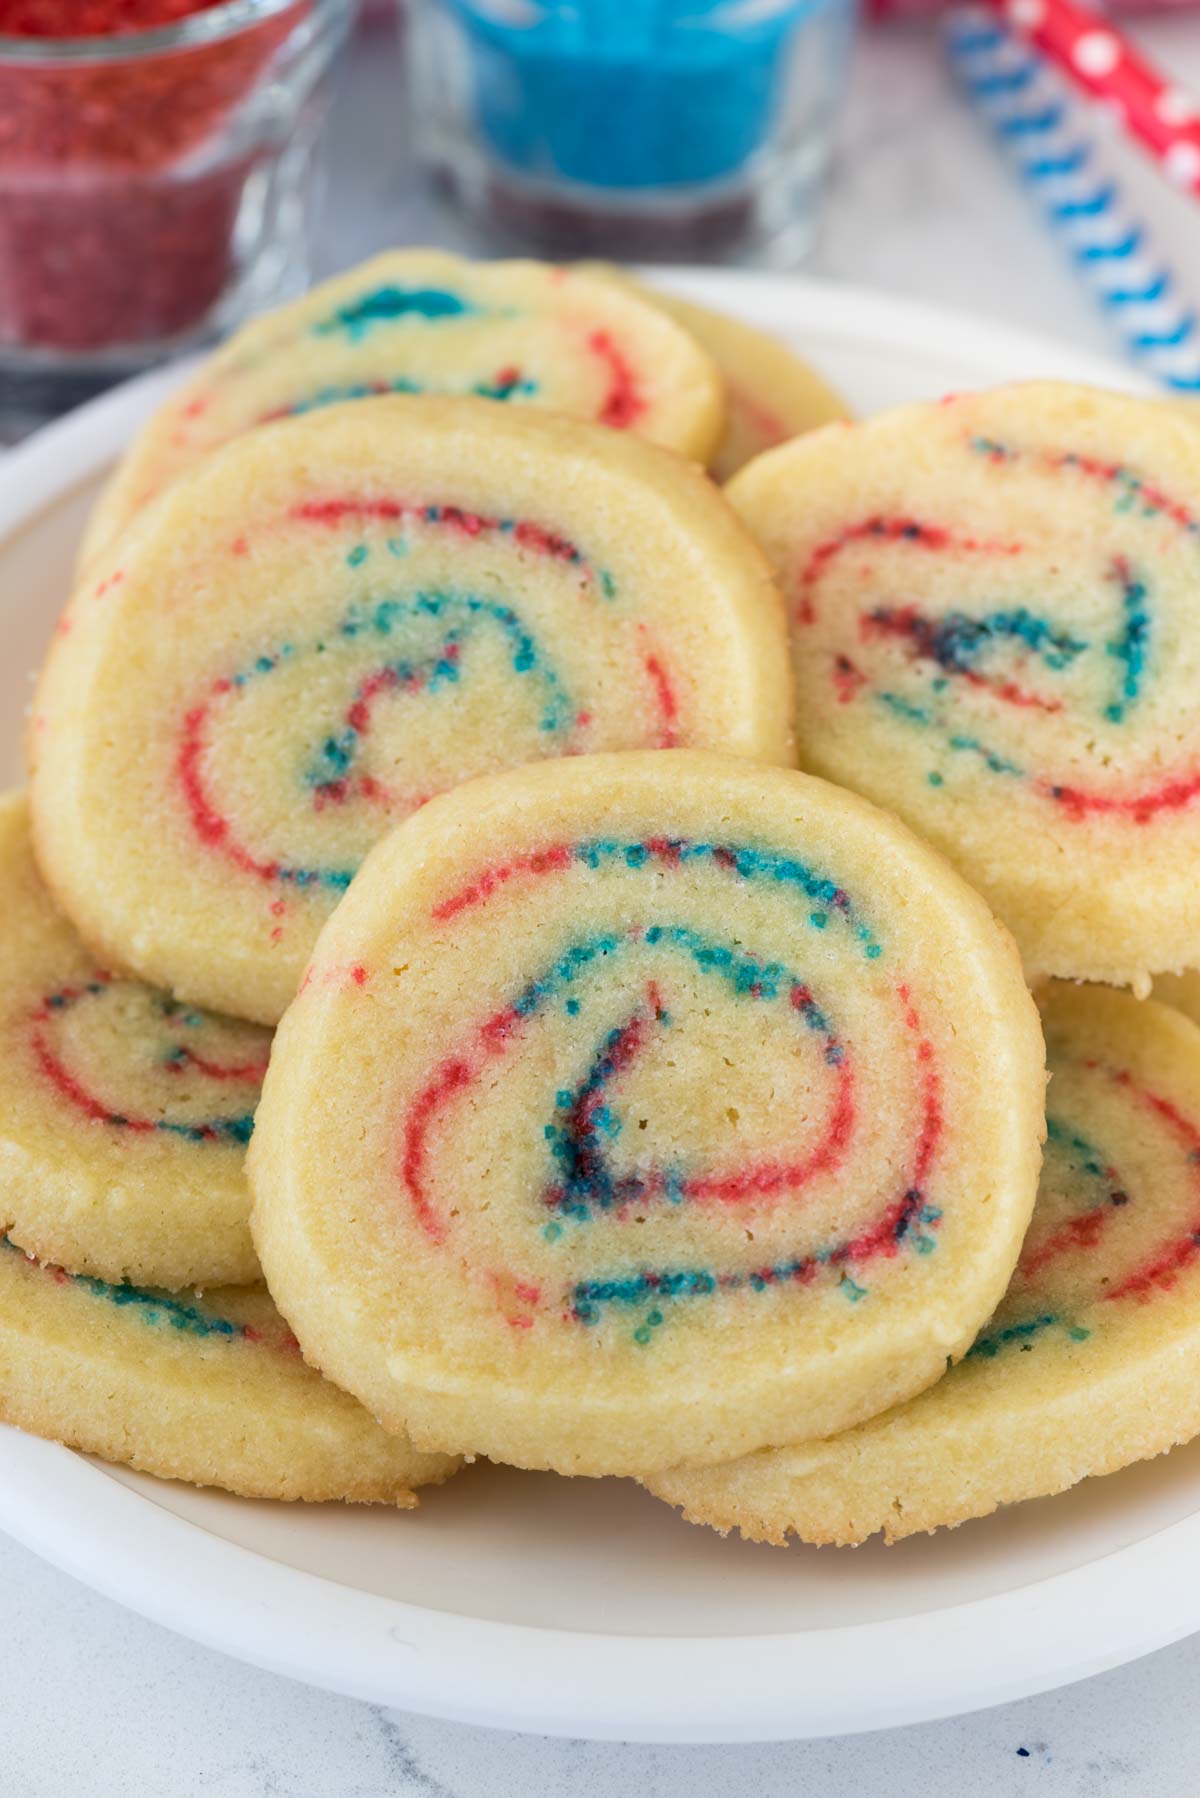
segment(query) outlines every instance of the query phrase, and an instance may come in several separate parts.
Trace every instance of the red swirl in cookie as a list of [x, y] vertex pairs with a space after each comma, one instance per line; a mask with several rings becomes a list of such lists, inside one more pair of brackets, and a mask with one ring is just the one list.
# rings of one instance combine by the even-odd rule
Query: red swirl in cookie
[[[404, 1114], [400, 1162], [401, 1186], [425, 1235], [454, 1253], [452, 1221], [434, 1199], [438, 1184], [431, 1162], [453, 1152], [455, 1116], [481, 1082], [503, 1079], [506, 1059], [542, 1056], [537, 1027], [543, 1012], [560, 1008], [583, 1035], [578, 1079], [546, 1096], [542, 1125], [546, 1167], [535, 1214], [548, 1244], [582, 1228], [603, 1230], [596, 1273], [560, 1289], [494, 1269], [487, 1276], [511, 1324], [530, 1329], [538, 1318], [593, 1325], [609, 1315], [631, 1317], [634, 1341], [647, 1345], [677, 1302], [739, 1292], [754, 1294], [831, 1277], [853, 1303], [867, 1297], [866, 1270], [877, 1258], [934, 1251], [941, 1211], [931, 1198], [943, 1125], [937, 1057], [903, 977], [891, 984], [891, 1000], [910, 1038], [910, 1081], [916, 1099], [912, 1143], [898, 1159], [903, 1174], [847, 1235], [823, 1234], [805, 1219], [802, 1248], [766, 1263], [745, 1254], [734, 1267], [685, 1257], [662, 1267], [628, 1261], [620, 1239], [641, 1212], [716, 1206], [753, 1215], [782, 1204], [803, 1215], [811, 1186], [850, 1179], [857, 1159], [856, 1056], [799, 971], [743, 948], [734, 934], [673, 922], [665, 892], [675, 871], [695, 865], [720, 871], [732, 885], [758, 882], [790, 898], [815, 933], [832, 926], [867, 963], [884, 951], [837, 881], [790, 856], [744, 843], [653, 839], [637, 841], [598, 839], [544, 848], [520, 867], [495, 863], [435, 908], [434, 920], [453, 918], [517, 879], [549, 878], [573, 866], [646, 870], [654, 908], [633, 924], [583, 935], [566, 945], [434, 1069]], [[688, 1028], [671, 995], [678, 967], [694, 979], [698, 972], [711, 1003], [776, 1011], [795, 1042], [822, 1071], [818, 1126], [792, 1145], [712, 1163], [686, 1155], [659, 1160], [638, 1141], [651, 1119], [638, 1118], [638, 1066], [643, 1057], [670, 1052], [672, 1031]], [[594, 992], [626, 961], [646, 967], [637, 999], [615, 1018]], [[586, 1013], [599, 1011], [602, 1022], [587, 1036]]]
[[[307, 1354], [384, 1418], [501, 1459], [577, 1472], [633, 1471], [831, 1431], [936, 1377], [956, 1342], [964, 1350], [1010, 1274], [1033, 1197], [1041, 1119], [1041, 1043], [1014, 952], [977, 897], [894, 821], [826, 783], [725, 758], [682, 752], [561, 759], [470, 784], [432, 802], [379, 846], [330, 921], [277, 1047], [251, 1154], [257, 1238], [267, 1275]], [[305, 1115], [304, 1141], [289, 1137], [287, 1119]]]
[[44, 674], [31, 734], [40, 852], [55, 890], [104, 960], [211, 1008], [274, 1023], [294, 994], [318, 931], [377, 839], [435, 795], [500, 768], [600, 751], [712, 746], [778, 763], [791, 760], [791, 695], [782, 604], [758, 549], [701, 471], [635, 438], [543, 412], [518, 414], [478, 402], [410, 399], [334, 407], [234, 441], [149, 510], [111, 568], [94, 571], [73, 597]]
[[130, 450], [90, 521], [83, 558], [85, 564], [160, 490], [220, 445], [257, 426], [381, 397], [442, 396], [477, 399], [508, 410], [552, 409], [611, 429], [633, 432], [703, 462], [717, 444], [724, 416], [718, 369], [690, 335], [630, 289], [588, 274], [534, 263], [479, 263], [436, 252], [411, 250], [384, 254], [241, 329], [153, 419]]
[[[790, 600], [799, 688], [802, 753], [811, 764], [896, 808], [947, 851], [1013, 928], [1035, 971], [1118, 981], [1194, 960], [1197, 945], [1171, 868], [1200, 834], [1200, 647], [1193, 628], [1192, 594], [1200, 574], [1200, 439], [1148, 403], [1050, 386], [1014, 389], [889, 416], [816, 447], [791, 445], [741, 476], [732, 496], [775, 559]], [[1148, 859], [1138, 894], [1123, 891], [1121, 855]]]
[[[971, 1352], [986, 1356], [1047, 1330], [1062, 1329], [1081, 1342], [1104, 1328], [1108, 1305], [1121, 1302], [1149, 1305], [1158, 1294], [1172, 1291], [1200, 1255], [1200, 1121], [1141, 1069], [1124, 1064], [1119, 1041], [1102, 1058], [1055, 1035], [1053, 1006], [1049, 1009], [1048, 1064], [1053, 1083], [1047, 1126], [1046, 1166], [1035, 1217], [1004, 1305]], [[1121, 1162], [1128, 1143], [1134, 1172], [1127, 1175]]]
[[200, 1013], [136, 982], [118, 980], [100, 971], [89, 978], [46, 993], [28, 1018], [28, 1045], [32, 1061], [57, 1098], [86, 1119], [132, 1135], [159, 1131], [196, 1143], [227, 1142], [244, 1146], [251, 1137], [254, 1109], [266, 1070], [268, 1042], [256, 1027]]
[[859, 1541], [878, 1530], [893, 1538], [984, 1515], [1001, 1503], [1052, 1494], [1092, 1474], [1110, 1472], [1187, 1440], [1200, 1429], [1200, 1390], [1195, 1379], [1200, 1289], [1200, 1030], [1166, 1008], [1113, 990], [1051, 983], [1041, 994], [1050, 1072], [1048, 1135], [1036, 1209], [1007, 1295], [962, 1362], [912, 1401], [828, 1441], [696, 1471], [678, 1469], [649, 1482], [656, 1493], [682, 1506], [689, 1518], [781, 1542], [791, 1531], [811, 1541]]
[[[647, 744], [668, 749], [678, 741], [679, 705], [669, 661], [643, 622], [630, 626], [613, 578], [564, 537], [533, 521], [479, 516], [452, 505], [332, 497], [307, 500], [293, 509], [287, 524], [295, 530], [323, 529], [316, 553], [329, 554], [332, 581], [344, 566], [354, 572], [348, 586], [361, 592], [316, 636], [278, 641], [210, 682], [205, 698], [186, 710], [178, 733], [178, 779], [195, 839], [245, 873], [285, 887], [346, 889], [356, 869], [353, 862], [299, 858], [284, 844], [253, 845], [220, 787], [237, 790], [245, 781], [238, 737], [254, 732], [258, 707], [271, 705], [270, 686], [286, 684], [295, 740], [278, 743], [275, 757], [317, 814], [336, 808], [341, 836], [347, 810], [364, 815], [368, 841], [379, 829], [373, 814], [393, 823], [422, 804], [447, 781], [423, 777], [421, 744], [430, 734], [429, 712], [441, 703], [471, 710], [458, 731], [495, 741], [489, 718], [507, 714], [514, 760], [582, 751], [593, 733], [592, 689], [576, 697], [577, 681], [565, 679], [539, 628], [523, 614], [520, 597], [450, 586], [412, 586], [402, 567], [416, 540], [442, 536], [490, 549], [491, 556], [533, 557], [563, 571], [579, 605], [613, 609], [613, 635], [625, 634], [630, 700], [640, 693]], [[309, 680], [336, 699], [318, 706], [304, 700]], [[233, 554], [252, 557], [258, 534], [239, 536]], [[391, 737], [380, 759], [372, 752], [381, 734]], [[381, 725], [385, 711], [395, 720], [389, 733]], [[277, 519], [261, 528], [270, 533], [283, 528]]]
[[[1095, 637], [1084, 636], [1016, 598], [980, 615], [955, 610], [932, 614], [916, 603], [877, 603], [873, 589], [856, 613], [839, 617], [846, 647], [832, 651], [829, 679], [840, 705], [869, 697], [908, 725], [927, 732], [943, 751], [975, 757], [990, 774], [1024, 780], [1076, 819], [1090, 812], [1116, 812], [1146, 824], [1158, 811], [1186, 805], [1200, 792], [1200, 776], [1189, 767], [1139, 792], [1110, 793], [1073, 786], [1065, 775], [1036, 773], [1022, 765], [998, 724], [992, 743], [967, 732], [972, 694], [994, 719], [1025, 711], [1057, 716], [1088, 705], [1078, 688], [1090, 689], [1095, 721], [1122, 724], [1141, 698], [1154, 624], [1149, 583], [1126, 554], [1112, 554], [1105, 577], [1112, 594], [1113, 618]], [[981, 540], [914, 517], [870, 516], [815, 546], [799, 577], [793, 619], [801, 633], [819, 625], [822, 586], [843, 554], [881, 555], [897, 550], [1002, 564], [1023, 555], [1023, 543]], [[1143, 504], [1143, 515], [1168, 517], [1189, 537], [1200, 528], [1185, 509], [1155, 492], [1162, 505]], [[1121, 482], [1123, 493], [1141, 484], [1125, 470], [1099, 471], [1084, 465], [1086, 477]], [[1083, 459], [1066, 454], [1039, 458], [1039, 465], [1053, 472], [1080, 470]], [[920, 588], [919, 573], [897, 570], [887, 578], [892, 590]], [[974, 450], [994, 459], [1000, 449], [986, 440]], [[930, 784], [941, 786], [945, 777], [932, 770]], [[1019, 453], [1008, 449], [1000, 460], [1011, 463]], [[1007, 584], [1019, 592], [1025, 584], [1019, 578]], [[1006, 586], [1002, 572], [996, 576], [998, 592]]]
[[132, 978], [100, 970], [43, 884], [35, 863], [24, 796], [0, 797], [0, 1002], [0, 1229], [37, 1259], [105, 1280], [157, 1287], [236, 1285], [259, 1278], [249, 1227], [249, 1198], [243, 1159], [268, 1062], [271, 1034], [255, 1025], [201, 1010]]

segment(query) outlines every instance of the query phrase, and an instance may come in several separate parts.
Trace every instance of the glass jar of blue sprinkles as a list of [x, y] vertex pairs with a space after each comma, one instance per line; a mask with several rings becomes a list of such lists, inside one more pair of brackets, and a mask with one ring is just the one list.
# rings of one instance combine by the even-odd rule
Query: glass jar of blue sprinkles
[[797, 263], [809, 247], [847, 72], [856, 0], [410, 0], [409, 68], [420, 155], [435, 179], [468, 213], [488, 249], [526, 249], [553, 256], [601, 255], [654, 260], [734, 260], [780, 266]]

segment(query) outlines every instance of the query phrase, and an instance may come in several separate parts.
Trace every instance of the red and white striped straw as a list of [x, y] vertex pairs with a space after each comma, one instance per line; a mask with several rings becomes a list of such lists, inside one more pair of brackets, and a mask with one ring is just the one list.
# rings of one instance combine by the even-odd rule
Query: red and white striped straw
[[990, 4], [1014, 30], [1031, 42], [1072, 82], [1117, 116], [1124, 128], [1159, 161], [1168, 177], [1180, 186], [1200, 195], [1200, 104], [1146, 60], [1125, 35], [1109, 21], [1075, 0], [988, 0]]

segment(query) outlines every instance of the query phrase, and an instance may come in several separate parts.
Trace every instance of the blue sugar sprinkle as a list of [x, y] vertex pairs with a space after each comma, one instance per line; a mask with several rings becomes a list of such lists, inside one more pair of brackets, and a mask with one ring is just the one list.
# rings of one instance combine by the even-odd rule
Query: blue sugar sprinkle
[[1013, 1343], [1031, 1340], [1041, 1332], [1057, 1324], [1060, 1320], [1057, 1314], [1047, 1313], [1032, 1319], [1005, 1327], [991, 1334], [978, 1337], [967, 1353], [966, 1360], [975, 1357], [991, 1360], [1005, 1347]]
[[477, 309], [458, 294], [448, 290], [432, 288], [404, 288], [394, 285], [384, 285], [336, 309], [331, 317], [314, 325], [312, 329], [315, 335], [332, 335], [342, 331], [353, 341], [358, 341], [376, 326], [395, 323], [403, 319], [417, 319], [429, 323], [473, 315]]
[[1147, 659], [1151, 619], [1147, 603], [1148, 590], [1145, 582], [1134, 577], [1121, 565], [1114, 571], [1122, 589], [1123, 626], [1120, 635], [1106, 645], [1106, 653], [1122, 665], [1119, 698], [1105, 706], [1105, 718], [1114, 723], [1122, 722], [1129, 705], [1137, 700]]
[[[165, 1322], [178, 1331], [200, 1337], [238, 1338], [245, 1335], [246, 1326], [204, 1311], [167, 1293], [154, 1291], [129, 1284], [114, 1284], [91, 1276], [77, 1275], [55, 1268], [55, 1274], [64, 1273], [69, 1283], [120, 1308], [134, 1308], [150, 1326]], [[6, 1234], [0, 1239], [4, 1246], [30, 1260]], [[33, 1263], [38, 1266], [50, 1268], [51, 1264]]]

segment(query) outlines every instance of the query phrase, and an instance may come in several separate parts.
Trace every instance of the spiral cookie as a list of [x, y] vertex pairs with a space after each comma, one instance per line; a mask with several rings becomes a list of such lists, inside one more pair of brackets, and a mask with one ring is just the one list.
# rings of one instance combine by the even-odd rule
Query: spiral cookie
[[724, 382], [726, 409], [725, 430], [709, 465], [714, 478], [723, 484], [755, 456], [809, 430], [852, 416], [843, 400], [814, 369], [774, 337], [725, 314], [678, 295], [627, 280], [618, 269], [598, 263], [586, 266], [589, 271], [622, 284], [676, 320], [715, 361]]
[[433, 794], [481, 771], [594, 749], [709, 745], [781, 762], [791, 758], [790, 676], [780, 604], [761, 555], [704, 476], [647, 444], [547, 414], [514, 415], [473, 401], [378, 400], [273, 427], [230, 446], [145, 514], [104, 573], [85, 582], [66, 617], [43, 678], [31, 730], [36, 827], [41, 865], [85, 935], [114, 960], [190, 999], [271, 1023], [292, 997], [317, 932], [374, 839]]
[[558, 761], [479, 782], [435, 802], [380, 844], [322, 936], [304, 990], [281, 1026], [250, 1162], [256, 1239], [271, 1288], [313, 1362], [419, 1443], [577, 1474], [637, 1471], [841, 1428], [930, 1383], [967, 1344], [1004, 1289], [1035, 1199], [1044, 1061], [1037, 1019], [1011, 945], [978, 898], [896, 821], [820, 781], [727, 758], [681, 753]]
[[248, 1226], [249, 1200], [243, 1161], [270, 1046], [269, 1034], [255, 1026], [201, 1013], [133, 980], [119, 978], [91, 957], [51, 900], [32, 861], [25, 799], [13, 794], [0, 801], [0, 1209], [0, 1224], [21, 1247], [76, 1271], [167, 1286], [250, 1281], [260, 1277]]
[[1079, 1481], [1164, 1452], [1200, 1430], [1200, 1029], [1164, 1006], [1112, 991], [1050, 986], [1042, 1002], [1051, 1080], [1045, 1162], [1034, 1218], [1007, 1296], [964, 1359], [936, 1386], [898, 1409], [827, 1441], [758, 1454], [720, 1468], [671, 1470], [647, 1483], [691, 1519], [780, 1544], [790, 1532], [812, 1542], [859, 1542], [879, 1530], [890, 1540], [987, 1514], [1001, 1504], [1061, 1491]]
[[760, 459], [735, 480], [729, 494], [770, 554], [786, 593], [794, 635], [801, 762], [893, 808], [948, 855], [1014, 931], [1032, 978], [1050, 974], [1146, 986], [1149, 973], [1200, 962], [1200, 923], [1193, 869], [1200, 846], [1200, 433], [1159, 403], [1044, 383], [890, 413], [855, 429], [820, 433]]
[[405, 1437], [385, 1433], [360, 1405], [305, 1365], [294, 1338], [262, 1286], [171, 1294], [69, 1274], [59, 1267], [34, 1261], [3, 1237], [0, 1241], [0, 1420], [150, 1474], [264, 1498], [377, 1502], [413, 1507], [415, 1487], [447, 1479], [457, 1465], [447, 1457], [420, 1454]]
[[154, 493], [216, 447], [258, 424], [377, 394], [473, 395], [520, 407], [541, 406], [638, 434], [703, 462], [721, 437], [723, 407], [720, 377], [711, 360], [686, 332], [631, 291], [588, 274], [533, 262], [474, 263], [436, 250], [388, 252], [249, 324], [231, 338], [143, 429], [95, 508], [81, 555], [82, 567]]

